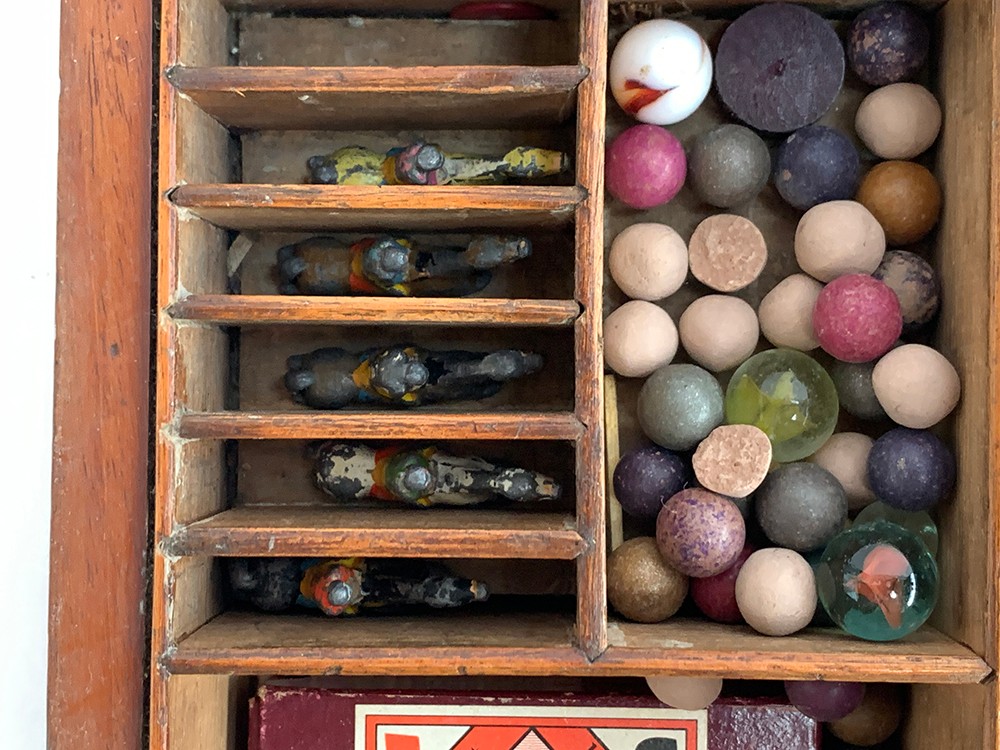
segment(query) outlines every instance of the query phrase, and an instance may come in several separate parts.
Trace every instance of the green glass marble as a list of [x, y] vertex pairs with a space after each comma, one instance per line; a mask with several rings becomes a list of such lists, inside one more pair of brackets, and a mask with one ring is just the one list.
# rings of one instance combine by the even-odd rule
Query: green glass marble
[[916, 534], [927, 547], [930, 553], [936, 558], [938, 547], [938, 531], [936, 525], [930, 515], [926, 511], [911, 512], [900, 510], [878, 501], [869, 505], [860, 512], [855, 519], [853, 526], [855, 527], [881, 520], [896, 524]]
[[748, 424], [756, 426], [766, 433], [771, 440], [774, 460], [783, 463], [804, 459], [820, 448], [833, 433], [838, 418], [839, 404], [836, 389], [829, 375], [814, 359], [798, 351], [784, 348], [765, 351], [751, 357], [736, 370], [731, 379], [726, 393], [725, 406], [726, 421], [730, 424]]
[[840, 627], [851, 635], [870, 641], [890, 641], [905, 637], [916, 630], [928, 619], [937, 601], [939, 580], [936, 561], [919, 536], [895, 524], [884, 521], [877, 521], [843, 531], [829, 543], [815, 572], [820, 601], [830, 618]]

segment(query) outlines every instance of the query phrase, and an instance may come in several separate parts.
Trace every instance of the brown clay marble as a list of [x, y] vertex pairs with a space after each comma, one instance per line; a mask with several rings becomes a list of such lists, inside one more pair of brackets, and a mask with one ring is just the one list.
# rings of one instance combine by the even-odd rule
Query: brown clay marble
[[729, 214], [717, 214], [704, 219], [696, 228], [689, 242], [689, 261], [692, 274], [705, 285], [719, 292], [732, 292], [746, 287], [758, 278], [767, 263], [767, 247], [763, 235], [753, 222], [741, 216]]
[[648, 623], [661, 622], [677, 612], [687, 596], [689, 584], [688, 578], [663, 560], [654, 537], [638, 537], [627, 541], [609, 554], [607, 566], [609, 604], [621, 615], [631, 620]]
[[886, 246], [885, 233], [875, 216], [862, 204], [849, 200], [837, 200], [817, 205], [810, 209], [801, 217], [796, 230], [794, 245], [796, 259], [801, 269], [821, 282], [829, 282], [842, 275], [859, 273], [870, 274], [876, 270], [882, 260]]
[[794, 274], [783, 279], [763, 298], [758, 309], [759, 325], [764, 336], [776, 347], [785, 347], [807, 352], [819, 347], [819, 343], [815, 336], [813, 326], [813, 310], [822, 288], [821, 284], [811, 277], [804, 274]]
[[753, 354], [759, 338], [759, 327], [756, 313], [750, 305], [742, 299], [726, 295], [706, 295], [697, 299], [689, 305], [681, 316], [678, 325], [681, 343], [692, 360], [710, 371], [719, 372], [737, 367]]
[[940, 185], [934, 176], [926, 167], [910, 161], [893, 160], [879, 163], [866, 174], [859, 187], [856, 198], [874, 215], [884, 229], [887, 243], [894, 246], [913, 244], [926, 236], [938, 221], [942, 199]]
[[890, 738], [901, 723], [903, 712], [903, 703], [900, 686], [892, 684], [868, 685], [861, 705], [847, 716], [829, 723], [827, 728], [836, 738], [851, 744], [866, 747], [876, 745]]
[[942, 114], [940, 106], [931, 92], [921, 85], [910, 83], [896, 83], [874, 90], [863, 100], [856, 114], [855, 127], [857, 134], [872, 153], [883, 159], [913, 159], [928, 149], [936, 140], [942, 124]]
[[731, 497], [742, 498], [752, 494], [761, 484], [767, 475], [772, 459], [771, 441], [763, 431], [753, 425], [723, 425], [712, 431], [699, 445], [692, 458], [693, 468], [699, 483], [708, 490]]
[[604, 356], [606, 365], [620, 375], [626, 377], [644, 377], [672, 361], [678, 346], [678, 334], [675, 324], [667, 312], [653, 303], [640, 300], [631, 300], [612, 312], [604, 321]]
[[667, 225], [655, 223], [638, 223], [630, 226], [618, 234], [612, 244], [609, 254], [609, 266], [612, 277], [621, 290], [630, 298], [651, 301], [659, 300], [670, 296], [683, 285], [688, 271], [688, 248], [682, 237], [673, 229]]

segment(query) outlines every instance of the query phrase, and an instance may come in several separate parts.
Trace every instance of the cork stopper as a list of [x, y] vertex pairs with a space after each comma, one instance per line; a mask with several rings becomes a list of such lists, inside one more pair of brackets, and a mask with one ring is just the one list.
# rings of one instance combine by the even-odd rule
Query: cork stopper
[[749, 220], [738, 215], [720, 214], [707, 218], [699, 224], [690, 240], [689, 247], [690, 271], [699, 281], [716, 291], [731, 292], [744, 288], [757, 279], [763, 270], [767, 261], [767, 247], [763, 236], [758, 228]]
[[753, 425], [724, 425], [716, 428], [700, 443], [692, 459], [694, 471], [700, 484], [713, 492], [732, 497], [746, 497], [756, 490], [764, 481], [772, 460], [772, 449], [770, 440], [763, 431]]

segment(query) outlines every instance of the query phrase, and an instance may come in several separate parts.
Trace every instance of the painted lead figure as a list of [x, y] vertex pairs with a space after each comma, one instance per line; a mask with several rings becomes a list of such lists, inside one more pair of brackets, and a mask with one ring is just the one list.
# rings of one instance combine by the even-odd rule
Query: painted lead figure
[[417, 605], [435, 608], [452, 608], [489, 599], [488, 587], [481, 582], [454, 576], [444, 565], [424, 560], [348, 559], [234, 558], [228, 560], [230, 586], [237, 599], [263, 611], [274, 612], [286, 611], [297, 605], [317, 609], [330, 616], [353, 615], [367, 610], [398, 611]]
[[328, 155], [314, 155], [307, 162], [312, 183], [319, 184], [360, 185], [435, 185], [458, 184], [501, 184], [511, 182], [528, 181], [555, 176], [569, 171], [570, 163], [568, 154], [558, 151], [529, 147], [516, 147], [498, 158], [446, 153], [439, 145], [419, 141], [403, 147], [395, 148], [384, 154], [363, 147], [353, 146], [341, 148]]
[[413, 406], [446, 402], [484, 399], [498, 393], [505, 382], [536, 372], [544, 365], [540, 354], [511, 349], [485, 353], [461, 351], [430, 351], [416, 346], [400, 345], [357, 353], [338, 348], [325, 348], [288, 358], [285, 384], [295, 401], [317, 409], [337, 409], [352, 405], [382, 404], [396, 406]]
[[347, 247], [331, 237], [315, 237], [278, 249], [277, 264], [281, 292], [288, 294], [339, 295], [439, 296], [464, 296], [483, 290], [492, 280], [492, 269], [528, 257], [531, 252], [531, 243], [526, 237], [486, 235], [474, 237], [466, 247], [426, 247], [408, 239], [385, 236], [365, 238]]
[[559, 498], [562, 489], [552, 478], [521, 468], [500, 466], [482, 458], [452, 455], [432, 447], [393, 446], [378, 448], [356, 443], [328, 442], [319, 448], [316, 465], [316, 482], [322, 490], [338, 500], [347, 502], [370, 498], [404, 503], [421, 507], [442, 505], [461, 506], [477, 505], [492, 500], [526, 502]]

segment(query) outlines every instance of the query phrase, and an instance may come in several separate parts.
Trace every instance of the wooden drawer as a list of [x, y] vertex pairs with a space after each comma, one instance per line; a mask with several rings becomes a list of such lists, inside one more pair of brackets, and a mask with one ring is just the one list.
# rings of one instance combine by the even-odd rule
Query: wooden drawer
[[[993, 467], [997, 426], [994, 379], [996, 250], [994, 8], [983, 0], [952, 0], [935, 12], [938, 30], [937, 85], [946, 115], [936, 163], [946, 197], [936, 253], [945, 291], [939, 345], [961, 372], [965, 395], [952, 427], [961, 475], [956, 498], [940, 517], [943, 599], [930, 626], [895, 644], [866, 643], [826, 629], [778, 639], [684, 618], [653, 627], [609, 619], [605, 597], [606, 447], [605, 401], [601, 338], [605, 244], [630, 218], [604, 206], [604, 132], [621, 124], [604, 103], [610, 8], [604, 0], [550, 0], [559, 20], [507, 23], [434, 20], [451, 1], [164, 0], [162, 8], [157, 316], [156, 513], [153, 607], [151, 748], [217, 750], [238, 742], [246, 695], [259, 675], [563, 675], [605, 677], [678, 674], [750, 679], [818, 678], [915, 683], [906, 747], [995, 747], [996, 688], [982, 685], [997, 664], [998, 508]], [[538, 250], [524, 268], [476, 297], [447, 300], [281, 296], [266, 270], [275, 247], [318, 230], [349, 235], [377, 228], [460, 236], [479, 229], [517, 230], [532, 237]], [[538, 463], [568, 488], [561, 502], [534, 513], [503, 511], [436, 513], [329, 508], [309, 483], [303, 443], [316, 438], [428, 440]], [[545, 377], [469, 409], [315, 413], [294, 405], [277, 385], [286, 356], [323, 345], [390, 343], [396, 336], [431, 345], [530, 344], [546, 355]], [[226, 556], [403, 555], [443, 558], [497, 582], [494, 602], [479, 611], [413, 618], [341, 621], [237, 612], [227, 605], [220, 574]], [[502, 148], [525, 143], [573, 151], [573, 175], [535, 186], [363, 187], [304, 185], [307, 156], [353, 143], [387, 148], [419, 134], [454, 147]], [[673, 9], [668, 2], [641, 4], [708, 17], [727, 16], [731, 3], [699, 0]], [[622, 388], [610, 413], [628, 419], [629, 390]], [[611, 2], [611, 17], [636, 4]]]

